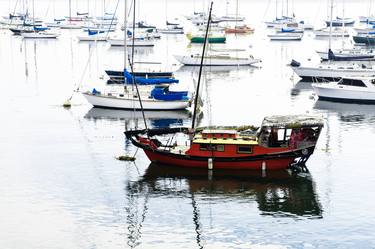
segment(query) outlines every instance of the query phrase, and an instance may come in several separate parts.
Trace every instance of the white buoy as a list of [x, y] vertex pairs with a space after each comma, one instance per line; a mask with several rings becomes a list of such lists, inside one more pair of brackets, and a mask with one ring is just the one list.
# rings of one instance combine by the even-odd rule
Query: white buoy
[[262, 177], [266, 177], [266, 163], [264, 160], [261, 165], [262, 173]]
[[208, 169], [211, 170], [213, 169], [213, 160], [214, 159], [210, 158], [208, 160]]
[[263, 161], [261, 166], [262, 170], [262, 171], [266, 171], [266, 163], [267, 162]]

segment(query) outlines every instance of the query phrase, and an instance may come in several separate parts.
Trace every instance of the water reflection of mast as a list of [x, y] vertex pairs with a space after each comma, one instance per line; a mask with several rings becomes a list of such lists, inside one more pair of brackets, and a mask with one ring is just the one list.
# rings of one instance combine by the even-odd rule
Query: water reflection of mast
[[203, 245], [201, 244], [202, 238], [201, 239], [202, 233], [202, 226], [200, 222], [200, 214], [195, 197], [193, 192], [191, 192], [191, 202], [193, 209], [193, 221], [195, 226], [196, 238], [198, 248], [203, 249]]
[[141, 231], [142, 225], [145, 220], [148, 208], [147, 206], [149, 198], [148, 189], [146, 192], [145, 199], [143, 205], [143, 210], [139, 219], [138, 214], [138, 197], [140, 193], [144, 192], [138, 188], [142, 187], [136, 183], [138, 182], [129, 182], [127, 185], [127, 195], [128, 205], [125, 209], [127, 213], [128, 233], [128, 241], [127, 243], [130, 248], [134, 248], [142, 244], [139, 241], [141, 237]]

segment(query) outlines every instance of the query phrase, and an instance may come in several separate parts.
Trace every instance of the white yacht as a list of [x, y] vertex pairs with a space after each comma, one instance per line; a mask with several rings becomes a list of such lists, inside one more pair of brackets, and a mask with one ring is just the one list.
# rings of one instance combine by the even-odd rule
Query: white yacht
[[366, 103], [371, 104], [375, 104], [375, 77], [356, 77], [354, 78], [350, 77], [346, 77], [337, 81], [326, 83], [316, 83], [312, 84], [313, 89], [317, 96], [322, 100], [327, 100], [341, 102]]

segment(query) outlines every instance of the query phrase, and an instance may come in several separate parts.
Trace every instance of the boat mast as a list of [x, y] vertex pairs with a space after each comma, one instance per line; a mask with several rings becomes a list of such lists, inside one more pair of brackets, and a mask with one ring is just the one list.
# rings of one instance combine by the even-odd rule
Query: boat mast
[[345, 22], [344, 18], [345, 19], [344, 4], [344, 0], [343, 0], [342, 5], [343, 3], [343, 9], [342, 24], [342, 49], [344, 49], [344, 38], [345, 26]]
[[71, 0], [69, 0], [69, 23], [71, 23]]
[[124, 66], [124, 84], [126, 87], [126, 81], [125, 72], [127, 64], [127, 0], [125, 0], [124, 3]]
[[195, 123], [196, 119], [197, 109], [199, 94], [200, 83], [201, 79], [203, 64], [206, 46], [208, 39], [208, 33], [211, 20], [211, 14], [212, 10], [213, 2], [211, 2], [209, 12], [206, 29], [203, 47], [200, 65], [198, 79], [197, 87], [195, 95], [194, 104], [194, 108], [192, 122], [192, 129], [196, 128], [195, 127]]
[[331, 0], [330, 13], [330, 21], [329, 36], [329, 49], [331, 49], [331, 45], [332, 31], [332, 24], [333, 8], [333, 0]]
[[[133, 0], [133, 17], [132, 42], [132, 46], [131, 63], [129, 63], [131, 71], [132, 79], [132, 86], [135, 86], [139, 102], [141, 110], [144, 123], [146, 131], [148, 128], [145, 116], [143, 105], [141, 97], [138, 86], [136, 82], [136, 78], [134, 75], [134, 62], [135, 36], [135, 19], [136, 9], [135, 11], [136, 5], [136, 0]], [[124, 70], [124, 83], [125, 81], [125, 68]], [[127, 50], [127, 46], [123, 49], [126, 51]], [[125, 7], [125, 11], [126, 13], [126, 9]], [[125, 33], [126, 35], [126, 31], [125, 29]], [[126, 38], [125, 36], [125, 40], [126, 42]], [[125, 4], [126, 2], [126, 0], [125, 0]], [[148, 137], [148, 132], [147, 135]]]

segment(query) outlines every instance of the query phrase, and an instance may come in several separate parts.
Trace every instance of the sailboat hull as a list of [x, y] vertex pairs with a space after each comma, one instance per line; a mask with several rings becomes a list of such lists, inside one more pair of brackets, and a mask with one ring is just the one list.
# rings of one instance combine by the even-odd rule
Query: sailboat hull
[[[215, 158], [212, 163], [214, 169], [226, 169], [249, 170], [261, 170], [262, 166], [267, 168], [269, 170], [274, 170], [287, 169], [296, 157], [293, 153], [283, 155], [267, 156], [266, 155], [250, 157], [242, 158], [235, 158], [231, 157], [225, 158]], [[207, 169], [209, 164], [208, 161], [211, 158], [201, 157], [191, 157], [175, 155], [165, 155], [157, 151], [145, 150], [147, 157], [153, 162], [176, 166], [180, 167], [201, 168]]]
[[[109, 96], [98, 94], [94, 94], [87, 92], [82, 93], [89, 103], [96, 107], [108, 108], [115, 109], [136, 110], [140, 110], [141, 108], [138, 97], [130, 98], [126, 96], [125, 97], [115, 96]], [[185, 109], [189, 106], [190, 102], [188, 100], [178, 101], [162, 101], [148, 98], [142, 100], [143, 108], [145, 110], [181, 110]]]
[[371, 69], [358, 69], [341, 68], [319, 67], [292, 67], [293, 71], [300, 77], [304, 79], [309, 80], [316, 78], [317, 79], [321, 78], [322, 79], [338, 79], [344, 77], [374, 77], [375, 75], [375, 70]]
[[[204, 58], [203, 65], [206, 66], [234, 66], [251, 65], [260, 62], [260, 60], [249, 57], [250, 58], [239, 58], [224, 56], [208, 56]], [[192, 56], [181, 56], [175, 55], [176, 60], [177, 60], [182, 64], [189, 66], [200, 66], [201, 58], [202, 57]]]

